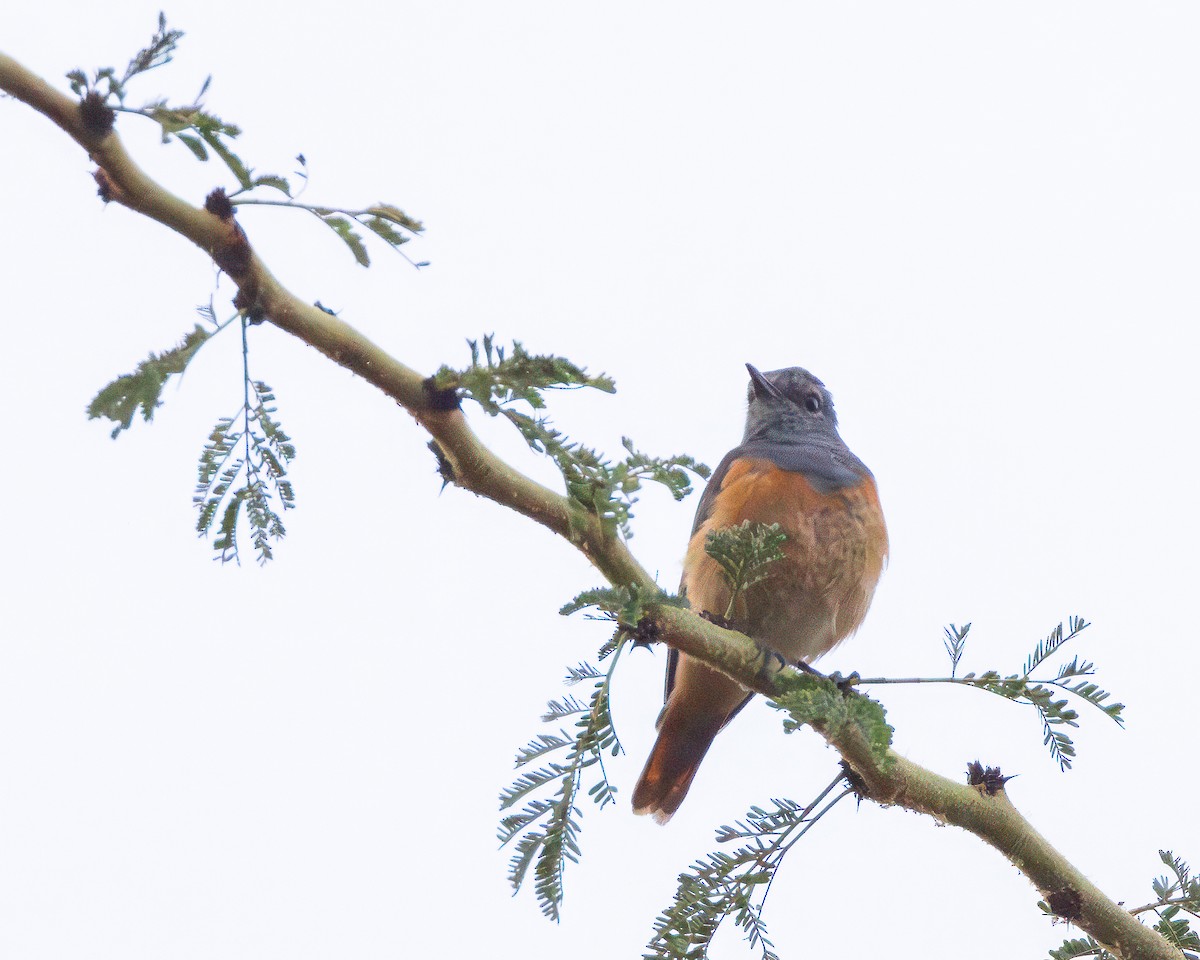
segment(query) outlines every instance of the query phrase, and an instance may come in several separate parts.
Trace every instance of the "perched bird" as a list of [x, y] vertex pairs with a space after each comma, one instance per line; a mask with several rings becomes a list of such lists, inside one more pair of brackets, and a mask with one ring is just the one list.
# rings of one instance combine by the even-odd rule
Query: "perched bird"
[[[720, 565], [705, 550], [709, 533], [750, 521], [779, 525], [787, 538], [782, 547], [784, 557], [767, 567], [767, 577], [746, 590], [730, 624], [789, 662], [812, 662], [856, 631], [865, 617], [888, 553], [888, 538], [873, 474], [840, 439], [831, 395], [820, 380], [799, 366], [763, 373], [747, 363], [750, 379], [746, 425], [743, 441], [723, 458], [700, 500], [684, 563], [683, 588], [693, 610], [723, 619], [729, 607], [731, 587]], [[733, 680], [672, 648], [667, 662], [665, 704], [658, 720], [658, 737], [632, 796], [633, 811], [666, 823], [680, 806], [714, 737], [753, 695]]]

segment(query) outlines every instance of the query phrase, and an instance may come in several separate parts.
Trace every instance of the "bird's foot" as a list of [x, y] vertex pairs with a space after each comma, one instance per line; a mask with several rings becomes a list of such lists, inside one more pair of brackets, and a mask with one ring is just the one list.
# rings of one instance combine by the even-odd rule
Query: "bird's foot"
[[759, 660], [758, 675], [763, 681], [768, 683], [772, 682], [776, 674], [785, 667], [789, 665], [788, 661], [776, 651], [755, 640], [759, 653]]
[[832, 681], [843, 694], [851, 692], [858, 684], [862, 679], [858, 671], [854, 671], [845, 677], [839, 671], [828, 675], [828, 679]]
[[861, 681], [861, 675], [856, 671], [845, 676], [836, 671], [830, 674], [824, 674], [803, 661], [799, 661], [794, 664], [798, 669], [815, 677], [832, 681], [843, 694], [851, 692]]

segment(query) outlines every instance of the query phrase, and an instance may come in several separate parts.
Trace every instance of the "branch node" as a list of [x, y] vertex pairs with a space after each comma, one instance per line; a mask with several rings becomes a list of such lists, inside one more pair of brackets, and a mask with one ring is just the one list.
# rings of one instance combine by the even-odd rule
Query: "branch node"
[[662, 631], [657, 621], [651, 616], [642, 616], [634, 627], [629, 631], [634, 648], [648, 648], [661, 641]]
[[79, 105], [80, 117], [83, 127], [88, 134], [99, 139], [111, 132], [115, 123], [115, 111], [106, 104], [104, 97], [95, 91], [89, 91], [81, 100]]
[[217, 187], [205, 197], [204, 209], [225, 221], [232, 221], [234, 217], [234, 208], [223, 187]]
[[229, 239], [214, 248], [212, 255], [219, 268], [236, 282], [242, 284], [251, 266], [252, 251], [245, 233], [234, 218], [234, 208], [223, 188], [218, 187], [209, 193], [205, 199], [204, 209], [220, 219], [229, 229]]
[[457, 388], [437, 388], [435, 381], [435, 377], [431, 376], [422, 381], [422, 387], [429, 409], [437, 411], [448, 411], [461, 409], [461, 398]]
[[235, 308], [244, 314], [251, 325], [260, 325], [266, 318], [266, 311], [257, 301], [257, 289], [254, 284], [246, 283], [239, 288], [237, 293], [233, 299], [233, 304]]
[[1004, 791], [1006, 782], [1016, 775], [1003, 776], [999, 767], [985, 767], [978, 761], [973, 761], [968, 764], [967, 771], [967, 784], [978, 788], [989, 796], [993, 796]]
[[1068, 887], [1048, 893], [1047, 904], [1052, 912], [1057, 916], [1068, 921], [1078, 921], [1082, 916], [1082, 898], [1078, 891]]

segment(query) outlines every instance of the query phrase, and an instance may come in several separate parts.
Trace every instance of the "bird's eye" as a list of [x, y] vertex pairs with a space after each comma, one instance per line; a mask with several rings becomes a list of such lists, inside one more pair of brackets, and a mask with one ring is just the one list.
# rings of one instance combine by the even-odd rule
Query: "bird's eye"
[[804, 399], [804, 406], [807, 411], [814, 414], [819, 413], [822, 407], [821, 398], [816, 394], [808, 394]]

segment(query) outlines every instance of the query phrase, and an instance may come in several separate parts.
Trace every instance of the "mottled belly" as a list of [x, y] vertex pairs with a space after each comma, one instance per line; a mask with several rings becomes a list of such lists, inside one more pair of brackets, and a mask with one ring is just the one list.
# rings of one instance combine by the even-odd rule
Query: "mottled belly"
[[720, 566], [704, 551], [708, 533], [748, 521], [779, 524], [788, 538], [783, 546], [784, 558], [771, 565], [768, 577], [747, 591], [733, 609], [733, 625], [791, 660], [813, 661], [854, 632], [864, 620], [887, 556], [887, 533], [874, 480], [866, 474], [859, 485], [824, 493], [814, 488], [802, 473], [782, 471], [767, 460], [745, 459], [736, 461], [727, 471], [712, 511], [692, 537], [685, 561], [684, 584], [693, 609], [724, 616], [729, 607], [730, 587]]

